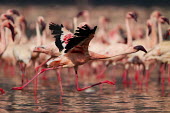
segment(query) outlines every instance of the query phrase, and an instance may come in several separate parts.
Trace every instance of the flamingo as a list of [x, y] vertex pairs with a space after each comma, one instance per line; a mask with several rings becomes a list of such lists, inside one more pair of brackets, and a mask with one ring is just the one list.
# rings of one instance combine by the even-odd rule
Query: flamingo
[[[11, 30], [11, 34], [14, 35], [15, 34], [14, 31], [13, 25], [9, 22], [11, 21], [6, 20], [2, 22], [0, 26], [0, 34], [1, 32], [0, 38], [1, 36], [0, 45], [0, 55], [2, 55], [6, 49], [7, 45], [6, 40], [7, 36], [5, 35], [7, 31], [5, 31], [4, 27], [5, 29], [5, 27]], [[1, 94], [4, 94], [5, 92], [1, 87], [0, 90]], [[12, 36], [12, 40], [14, 40], [14, 37], [16, 36]]]
[[[5, 47], [3, 52], [1, 54], [1, 59], [5, 60], [6, 61], [10, 61], [6, 59], [8, 58], [4, 58], [10, 54], [8, 54], [10, 50], [11, 53], [10, 45], [11, 46], [14, 42], [14, 38], [16, 35], [16, 33], [14, 27], [14, 20], [12, 16], [6, 14], [2, 14], [0, 18], [2, 21], [2, 22], [5, 21], [8, 23], [11, 23], [9, 25], [11, 32], [11, 37], [7, 29], [6, 33], [7, 37], [6, 35], [7, 40], [6, 38], [5, 43], [6, 45], [4, 47]], [[3, 50], [3, 47], [1, 49]], [[9, 58], [12, 59], [14, 58]], [[10, 60], [13, 61], [15, 60]]]
[[[20, 36], [18, 40], [15, 42], [22, 44], [20, 43], [24, 44], [22, 43], [27, 43], [28, 42], [28, 38], [26, 34], [27, 22], [25, 18], [18, 10], [14, 9], [8, 9], [6, 12], [6, 14], [13, 16], [15, 16], [15, 22], [16, 28], [15, 28], [20, 34], [19, 33]], [[23, 38], [20, 38], [21, 37]]]
[[[33, 55], [33, 48], [36, 46], [41, 45], [42, 41], [41, 42], [40, 28], [39, 24], [42, 25], [42, 32], [45, 28], [44, 29], [44, 24], [42, 24], [41, 19], [41, 17], [38, 17], [38, 21], [36, 23], [36, 32], [37, 34], [35, 38], [32, 38], [35, 40], [30, 40], [29, 42], [25, 43], [20, 43], [14, 46], [13, 49], [13, 53], [15, 58], [19, 64], [20, 69], [22, 73], [22, 85], [24, 82], [24, 78], [26, 66], [27, 67], [31, 65], [31, 59], [34, 59], [39, 56], [36, 54], [37, 55]], [[22, 37], [24, 35], [20, 36], [21, 39]]]
[[43, 69], [38, 73], [30, 80], [22, 86], [20, 87], [13, 87], [12, 90], [21, 90], [25, 87], [32, 81], [36, 78], [42, 73], [48, 70], [58, 69], [59, 68], [67, 68], [74, 67], [76, 80], [75, 78], [76, 87], [77, 91], [81, 91], [97, 85], [105, 83], [113, 85], [116, 83], [107, 80], [103, 81], [100, 82], [84, 88], [79, 88], [78, 79], [78, 66], [81, 65], [82, 65], [87, 62], [93, 60], [104, 60], [115, 57], [115, 60], [119, 57], [123, 55], [129, 54], [141, 50], [145, 52], [146, 52], [145, 48], [142, 46], [136, 46], [132, 48], [130, 48], [125, 52], [122, 54], [114, 56], [102, 55], [88, 50], [88, 46], [90, 41], [93, 39], [97, 26], [95, 26], [92, 30], [88, 25], [84, 25], [82, 28], [78, 27], [78, 29], [74, 35], [72, 33], [70, 34], [63, 34], [62, 27], [63, 29], [63, 25], [57, 25], [53, 23], [51, 23], [49, 27], [49, 28], [56, 39], [56, 41], [55, 43], [61, 53], [61, 55], [55, 58], [53, 58], [47, 62], [48, 68]]
[[[169, 41], [161, 41], [163, 40], [162, 35], [161, 25], [158, 25], [158, 30], [159, 28], [158, 32], [160, 41], [158, 45], [153, 48], [145, 55], [145, 59], [148, 60], [155, 59], [153, 58], [157, 59], [160, 55], [166, 54], [168, 51], [169, 53], [168, 48]], [[165, 17], [164, 16], [160, 16], [159, 19], [159, 23], [157, 24], [164, 23], [162, 24], [166, 23], [169, 24], [169, 20]], [[167, 34], [169, 30], [168, 28], [167, 32]]]
[[[3, 14], [2, 13], [1, 18], [5, 19], [6, 16], [6, 19], [10, 19], [12, 23], [14, 23], [15, 25], [15, 31], [13, 35], [14, 37], [15, 35], [15, 41], [11, 40], [10, 37], [9, 37], [7, 41], [8, 43], [8, 45], [5, 52], [3, 53], [1, 57], [2, 59], [2, 60], [6, 61], [7, 65], [15, 65], [16, 63], [15, 56], [14, 58], [13, 52], [13, 48], [16, 44], [17, 43], [18, 44], [20, 39], [21, 38], [17, 36], [20, 36], [21, 33], [18, 27], [21, 27], [18, 25], [17, 27], [16, 22], [15, 20], [15, 23], [14, 22], [14, 20], [11, 14], [4, 13], [6, 14]], [[11, 68], [13, 73], [14, 70], [14, 67]]]
[[0, 55], [2, 55], [6, 49], [7, 48], [7, 44], [6, 40], [7, 36], [6, 37], [5, 32], [8, 32], [4, 30], [5, 27], [11, 30], [12, 37], [11, 37], [13, 41], [15, 36], [14, 29], [14, 28], [12, 24], [7, 20], [6, 20], [2, 22], [0, 27], [1, 29], [1, 39], [0, 44], [1, 42], [0, 47]]
[[[160, 71], [163, 73], [164, 72], [163, 67], [165, 67], [165, 63], [169, 63], [168, 64], [170, 63], [169, 60], [170, 51], [169, 50], [170, 41], [163, 41], [161, 42], [146, 54], [144, 58], [145, 58], [146, 61], [150, 61], [157, 60], [162, 62], [163, 64], [161, 66]], [[163, 82], [164, 80], [164, 75], [162, 78]], [[168, 74], [170, 70], [170, 69], [169, 67], [168, 70]], [[169, 32], [169, 28], [168, 31], [166, 32]], [[169, 74], [168, 76], [170, 76]], [[169, 66], [170, 68], [170, 65]]]

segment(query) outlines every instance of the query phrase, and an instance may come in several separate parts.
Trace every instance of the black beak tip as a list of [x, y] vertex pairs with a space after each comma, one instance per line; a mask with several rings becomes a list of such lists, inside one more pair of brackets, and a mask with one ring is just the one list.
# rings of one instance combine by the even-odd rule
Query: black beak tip
[[135, 46], [134, 49], [136, 49], [138, 52], [140, 50], [146, 53], [147, 53], [146, 49], [141, 45], [137, 45], [139, 46]]
[[152, 31], [151, 27], [149, 27], [148, 30], [148, 35], [149, 37]]

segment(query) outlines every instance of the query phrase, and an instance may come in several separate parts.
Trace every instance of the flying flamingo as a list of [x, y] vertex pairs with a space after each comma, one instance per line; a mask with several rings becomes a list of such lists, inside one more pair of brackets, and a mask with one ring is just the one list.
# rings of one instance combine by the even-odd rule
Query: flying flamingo
[[[5, 27], [11, 30], [11, 34], [14, 35], [15, 34], [14, 31], [13, 25], [7, 20], [6, 20], [2, 22], [0, 26], [0, 34], [1, 32], [0, 38], [1, 36], [0, 45], [0, 49], [1, 47], [0, 51], [0, 55], [2, 55], [6, 49], [7, 45], [6, 38], [8, 37], [4, 34], [7, 34], [5, 33], [6, 31], [4, 29]], [[5, 92], [1, 87], [0, 90], [1, 94], [5, 93]], [[12, 36], [12, 40], [14, 40], [14, 37], [16, 36]]]
[[61, 55], [55, 58], [54, 58], [47, 62], [48, 68], [43, 69], [38, 73], [29, 81], [27, 83], [20, 87], [15, 87], [11, 89], [16, 90], [21, 90], [25, 87], [32, 81], [36, 78], [42, 73], [48, 70], [50, 70], [57, 69], [62, 67], [65, 68], [74, 67], [75, 72], [76, 76], [75, 84], [76, 82], [76, 89], [79, 91], [81, 91], [94, 86], [105, 83], [113, 85], [116, 84], [112, 82], [107, 80], [100, 82], [84, 88], [79, 88], [78, 81], [78, 66], [83, 64], [91, 60], [104, 60], [115, 57], [116, 60], [117, 58], [117, 57], [135, 52], [140, 50], [145, 51], [147, 51], [142, 47], [144, 46], [136, 46], [132, 48], [130, 48], [122, 54], [114, 56], [102, 55], [96, 53], [88, 50], [88, 46], [90, 41], [93, 39], [97, 26], [95, 26], [92, 30], [88, 25], [84, 25], [82, 28], [78, 27], [78, 29], [74, 35], [72, 34], [67, 34], [63, 36], [63, 30], [62, 32], [63, 25], [57, 25], [53, 23], [51, 23], [49, 27], [52, 32], [52, 33], [56, 39], [56, 41], [55, 43], [61, 53]]

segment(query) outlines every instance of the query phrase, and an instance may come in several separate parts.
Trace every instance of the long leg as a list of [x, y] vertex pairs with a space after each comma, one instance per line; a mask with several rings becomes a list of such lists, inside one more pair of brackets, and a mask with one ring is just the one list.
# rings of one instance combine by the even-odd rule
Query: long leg
[[168, 83], [170, 86], [170, 64], [168, 64]]
[[19, 66], [22, 74], [22, 84], [23, 86], [25, 73], [26, 64], [22, 62], [19, 62]]
[[113, 85], [116, 84], [112, 82], [107, 80], [99, 82], [90, 86], [83, 88], [79, 88], [78, 79], [78, 72], [77, 74], [78, 67], [74, 67], [75, 71], [75, 78], [76, 76], [75, 82], [77, 91], [83, 91], [84, 90], [95, 86], [98, 85], [105, 83]]
[[41, 67], [49, 61], [52, 57], [50, 57], [50, 58], [43, 62], [38, 66], [35, 68], [35, 70], [37, 73], [40, 67]]
[[63, 91], [62, 84], [61, 73], [60, 75], [61, 71], [61, 68], [57, 69], [57, 77], [59, 82], [60, 90], [61, 94], [63, 95], [64, 94]]
[[42, 73], [46, 71], [56, 69], [56, 67], [52, 67], [54, 68], [47, 68], [43, 69], [39, 72], [30, 80], [22, 86], [20, 87], [15, 87], [11, 89], [13, 90], [22, 90], [24, 88], [31, 82], [36, 78]]

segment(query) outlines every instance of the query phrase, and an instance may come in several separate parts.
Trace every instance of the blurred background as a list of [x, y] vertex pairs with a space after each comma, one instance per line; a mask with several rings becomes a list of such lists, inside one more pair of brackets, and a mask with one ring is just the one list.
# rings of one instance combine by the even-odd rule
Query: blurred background
[[[149, 15], [152, 11], [157, 10], [161, 11], [165, 16], [169, 15], [170, 14], [169, 10], [170, 2], [169, 0], [23, 0], [1, 0], [0, 3], [1, 8], [0, 12], [2, 12], [9, 8], [15, 8], [17, 9], [31, 21], [33, 21], [38, 15], [44, 16], [47, 18], [54, 18], [51, 20], [54, 20], [60, 22], [64, 17], [64, 21], [70, 21], [71, 18], [75, 16], [78, 12], [82, 10], [87, 9], [90, 11], [91, 18], [92, 20], [101, 15], [104, 16], [108, 16], [110, 17], [112, 21], [117, 21], [117, 18], [124, 17], [126, 12], [133, 10], [135, 10], [138, 14], [139, 12], [139, 20], [141, 21], [146, 18], [149, 18]], [[123, 22], [123, 19], [118, 19]], [[60, 18], [57, 17], [60, 16]]]
[[170, 1], [168, 0], [127, 0], [129, 1], [125, 0], [63, 0], [65, 1], [61, 0], [33, 0], [35, 1], [31, 0], [23, 0], [25, 1], [21, 0], [1, 0], [1, 4], [10, 5], [55, 5], [53, 4], [58, 5], [70, 5], [74, 6], [79, 5], [90, 5], [94, 6], [109, 5], [118, 6], [116, 5], [123, 6], [134, 5], [146, 7], [157, 6], [161, 6], [166, 7], [164, 6], [168, 7], [170, 3]]
[[[115, 28], [116, 26], [121, 24], [124, 28], [124, 20], [125, 16], [128, 11], [135, 11], [137, 12], [139, 17], [138, 20], [137, 28], [144, 28], [145, 26], [146, 21], [150, 16], [151, 13], [156, 10], [160, 11], [167, 18], [170, 14], [169, 5], [170, 7], [170, 1], [168, 0], [23, 0], [1, 0], [0, 3], [0, 8], [1, 6], [0, 12], [3, 13], [8, 9], [15, 9], [19, 11], [23, 15], [24, 15], [27, 21], [29, 27], [30, 25], [30, 28], [32, 23], [34, 28], [35, 19], [36, 20], [38, 16], [43, 16], [45, 19], [47, 23], [53, 22], [56, 23], [61, 23], [68, 26], [68, 27], [72, 28], [72, 23], [73, 19], [77, 14], [79, 12], [83, 10], [88, 10], [90, 13], [90, 20], [92, 25], [97, 25], [101, 16], [104, 16], [110, 19], [110, 21], [108, 25], [108, 29]], [[80, 20], [81, 22], [81, 17]], [[28, 34], [31, 35], [33, 34]]]

